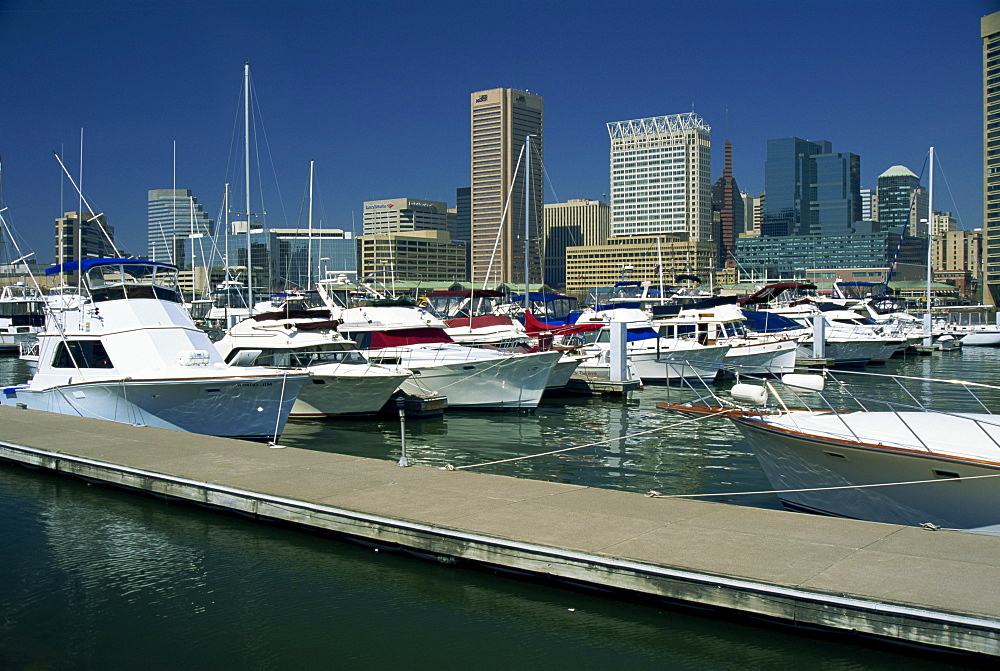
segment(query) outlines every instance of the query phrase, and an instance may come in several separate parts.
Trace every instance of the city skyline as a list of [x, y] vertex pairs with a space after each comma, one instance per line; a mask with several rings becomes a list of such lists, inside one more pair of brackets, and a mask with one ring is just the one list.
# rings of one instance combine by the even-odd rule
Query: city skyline
[[[734, 175], [743, 190], [756, 196], [762, 189], [766, 140], [792, 136], [831, 141], [838, 150], [861, 156], [861, 186], [874, 189], [878, 175], [895, 164], [922, 174], [928, 146], [936, 146], [935, 209], [954, 212], [964, 229], [982, 225], [982, 63], [979, 18], [997, 9], [994, 1], [913, 2], [903, 14], [891, 3], [712, 2], [697, 11], [682, 3], [626, 3], [614, 11], [642, 17], [647, 35], [607, 20], [603, 4], [581, 2], [570, 13], [544, 5], [512, 3], [538, 11], [538, 21], [524, 27], [508, 9], [451, 2], [363, 4], [297, 0], [274, 7], [265, 2], [55, 1], [1, 0], [0, 72], [6, 85], [0, 108], [0, 144], [7, 220], [40, 261], [52, 261], [54, 218], [79, 207], [51, 152], [60, 151], [75, 179], [79, 177], [79, 143], [83, 129], [83, 186], [89, 202], [115, 227], [117, 241], [133, 253], [145, 252], [147, 190], [173, 188], [173, 142], [177, 142], [177, 188], [192, 190], [210, 218], [217, 221], [224, 183], [243, 180], [232, 168], [243, 62], [252, 63], [256, 101], [267, 142], [259, 136], [264, 188], [268, 228], [304, 226], [303, 202], [310, 159], [316, 161], [317, 226], [361, 232], [362, 202], [404, 195], [455, 203], [455, 188], [470, 186], [468, 95], [494, 87], [523, 89], [545, 97], [545, 202], [565, 202], [571, 198], [609, 199], [607, 122], [695, 111], [712, 126], [712, 183], [722, 174], [724, 140], [732, 141]], [[828, 36], [829, 43], [805, 55], [799, 41], [808, 35], [811, 45]]]

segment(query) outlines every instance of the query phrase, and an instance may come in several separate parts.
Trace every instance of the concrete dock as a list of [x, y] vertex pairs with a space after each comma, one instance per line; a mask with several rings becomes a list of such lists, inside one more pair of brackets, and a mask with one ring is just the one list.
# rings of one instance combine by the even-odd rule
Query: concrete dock
[[570, 581], [788, 623], [984, 655], [1000, 656], [1000, 537], [898, 526], [679, 499], [651, 498], [632, 493], [417, 466], [401, 469], [395, 463], [301, 449], [271, 449], [266, 445], [79, 418], [0, 406], [0, 459], [268, 519], [281, 520], [423, 554]]

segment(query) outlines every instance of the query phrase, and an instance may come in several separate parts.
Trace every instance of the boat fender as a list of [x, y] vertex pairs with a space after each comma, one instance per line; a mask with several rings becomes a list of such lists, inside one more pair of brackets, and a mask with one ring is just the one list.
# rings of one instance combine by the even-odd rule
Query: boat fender
[[823, 391], [825, 384], [825, 379], [822, 375], [812, 374], [793, 374], [789, 373], [782, 376], [781, 380], [784, 386], [797, 391], [818, 392]]
[[766, 403], [768, 395], [766, 387], [743, 383], [737, 383], [730, 389], [730, 394], [735, 400], [742, 401], [758, 405], [762, 405]]

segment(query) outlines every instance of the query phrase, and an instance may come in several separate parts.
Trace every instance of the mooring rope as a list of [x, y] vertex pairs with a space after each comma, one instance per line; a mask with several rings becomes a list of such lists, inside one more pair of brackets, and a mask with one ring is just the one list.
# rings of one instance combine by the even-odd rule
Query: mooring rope
[[714, 417], [726, 414], [726, 410], [689, 419], [665, 426], [628, 435], [576, 446], [536, 454], [528, 455], [464, 466], [455, 466], [448, 464], [440, 469], [453, 471], [492, 465], [557, 454], [605, 444], [645, 435], [672, 428], [703, 419]]

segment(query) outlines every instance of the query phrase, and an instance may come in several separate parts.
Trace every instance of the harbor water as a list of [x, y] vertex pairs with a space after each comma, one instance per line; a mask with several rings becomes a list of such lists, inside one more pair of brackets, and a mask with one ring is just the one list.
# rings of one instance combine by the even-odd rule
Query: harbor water
[[[598, 668], [743, 669], [811, 665], [823, 669], [959, 668], [963, 660], [902, 647], [870, 646], [830, 634], [729, 619], [710, 612], [623, 601], [611, 596], [430, 562], [282, 527], [265, 524], [0, 463], [0, 669], [147, 668], [461, 668]], [[693, 396], [689, 389], [648, 386], [628, 399], [584, 398], [546, 400], [534, 414], [449, 412], [442, 418], [406, 421], [407, 460], [414, 465], [473, 467], [482, 472], [644, 493], [722, 495], [708, 500], [779, 509], [775, 495], [737, 493], [770, 488], [747, 445], [727, 422], [712, 420], [692, 422], [656, 409], [655, 403]], [[292, 421], [279, 441], [282, 445], [397, 461], [400, 455], [400, 421]], [[1000, 381], [1000, 350], [969, 349], [894, 360], [872, 371], [993, 383]], [[26, 379], [27, 371], [16, 357], [0, 359], [0, 380], [6, 384]], [[546, 452], [555, 454], [488, 465], [481, 464]], [[920, 398], [923, 385], [915, 383], [906, 390]]]

